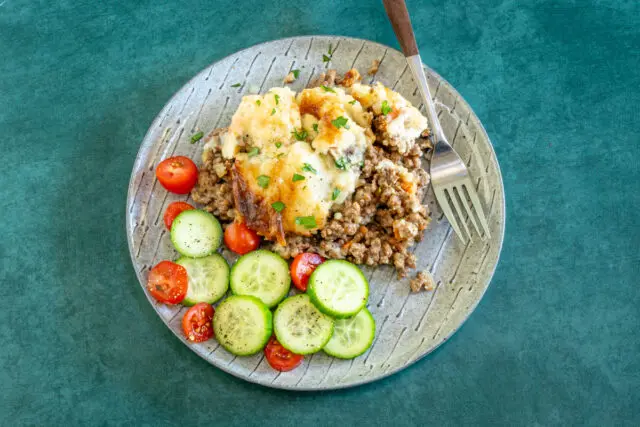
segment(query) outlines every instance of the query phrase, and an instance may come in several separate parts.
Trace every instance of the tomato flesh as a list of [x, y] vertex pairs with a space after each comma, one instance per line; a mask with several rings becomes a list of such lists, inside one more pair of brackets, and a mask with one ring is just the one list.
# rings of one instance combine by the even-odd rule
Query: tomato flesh
[[212, 321], [214, 314], [214, 309], [210, 304], [202, 302], [195, 305], [188, 310], [183, 317], [182, 324], [183, 331], [188, 341], [197, 343], [206, 341], [214, 336], [214, 333]]
[[147, 289], [152, 296], [161, 303], [175, 304], [180, 303], [186, 296], [188, 284], [188, 278], [186, 269], [180, 265], [169, 261], [162, 261], [155, 266], [150, 271], [147, 283]]
[[264, 353], [268, 362], [273, 369], [283, 372], [289, 371], [300, 365], [304, 358], [302, 355], [293, 353], [286, 349], [279, 343], [275, 337], [272, 336], [264, 350]]
[[260, 244], [260, 238], [256, 232], [247, 227], [247, 225], [243, 222], [235, 221], [227, 227], [224, 233], [224, 241], [226, 246], [232, 251], [238, 254], [243, 255], [257, 249]]
[[173, 222], [176, 217], [182, 212], [187, 210], [191, 210], [195, 209], [193, 206], [185, 202], [172, 202], [167, 208], [163, 217], [166, 228], [170, 231]]
[[290, 267], [291, 276], [295, 287], [304, 292], [306, 292], [309, 279], [310, 276], [317, 267], [325, 261], [325, 258], [315, 253], [301, 253], [295, 257]]
[[184, 194], [189, 193], [196, 183], [198, 178], [198, 169], [194, 162], [190, 159], [184, 156], [176, 156], [164, 160], [156, 167], [156, 177], [164, 188], [171, 192], [179, 194]]

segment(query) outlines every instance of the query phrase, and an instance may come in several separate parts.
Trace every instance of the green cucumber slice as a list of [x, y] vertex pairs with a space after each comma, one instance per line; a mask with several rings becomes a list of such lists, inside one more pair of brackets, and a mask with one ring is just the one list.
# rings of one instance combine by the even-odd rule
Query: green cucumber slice
[[231, 291], [236, 295], [250, 295], [258, 298], [270, 308], [275, 307], [288, 293], [290, 289], [291, 279], [287, 262], [278, 255], [272, 252], [265, 250], [257, 250], [244, 255], [236, 262], [231, 271], [230, 283]]
[[307, 294], [300, 294], [286, 299], [279, 305], [274, 314], [274, 332], [280, 344], [289, 350], [297, 354], [310, 354], [320, 351], [330, 339], [333, 332], [333, 319], [319, 311], [314, 305]]
[[204, 257], [212, 254], [220, 247], [222, 239], [222, 229], [217, 219], [212, 215], [206, 211], [193, 209], [185, 211], [179, 214], [174, 220], [171, 229], [171, 239], [175, 248], [180, 254], [188, 257], [197, 258]]
[[225, 259], [220, 254], [215, 254], [207, 257], [199, 258], [180, 257], [176, 262], [187, 270], [188, 278], [188, 289], [185, 298], [182, 302], [183, 305], [192, 306], [199, 302], [214, 303], [224, 296], [229, 287], [229, 267]]
[[318, 266], [309, 279], [308, 293], [315, 305], [324, 313], [336, 318], [347, 318], [356, 315], [366, 304], [369, 292], [368, 282], [364, 275], [356, 265], [343, 260], [330, 260]]
[[334, 322], [334, 331], [330, 340], [323, 349], [324, 352], [331, 356], [344, 359], [351, 359], [361, 355], [371, 346], [375, 335], [375, 320], [365, 306], [355, 317], [347, 319], [339, 319]]
[[262, 350], [272, 334], [272, 315], [269, 309], [257, 298], [250, 296], [230, 296], [221, 303], [216, 309], [213, 320], [214, 333], [217, 340], [227, 351], [239, 356], [245, 356], [254, 354]]

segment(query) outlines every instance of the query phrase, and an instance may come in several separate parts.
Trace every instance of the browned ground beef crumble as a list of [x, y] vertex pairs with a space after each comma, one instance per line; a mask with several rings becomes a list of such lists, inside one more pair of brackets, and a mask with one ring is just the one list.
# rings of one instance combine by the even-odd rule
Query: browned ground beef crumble
[[[395, 142], [386, 137], [384, 117], [379, 116], [374, 118], [372, 127], [377, 140], [366, 151], [361, 175], [355, 193], [341, 205], [335, 206], [325, 227], [313, 236], [286, 234], [286, 245], [282, 246], [274, 242], [266, 242], [267, 248], [288, 259], [304, 252], [314, 252], [329, 258], [346, 259], [355, 263], [373, 266], [384, 264], [394, 265], [400, 277], [406, 276], [408, 269], [415, 268], [416, 257], [409, 248], [422, 239], [423, 231], [430, 222], [430, 213], [427, 206], [422, 203], [423, 196], [429, 182], [429, 176], [423, 168], [423, 155], [432, 149], [427, 131], [407, 153], [401, 155]], [[225, 225], [234, 220], [236, 213], [231, 185], [230, 171], [233, 161], [223, 159], [218, 143], [214, 144], [217, 148], [205, 151], [197, 185], [191, 194], [195, 202], [203, 204], [205, 209], [213, 214]], [[403, 189], [397, 168], [375, 168], [379, 163], [386, 159], [403, 166], [417, 177], [417, 191], [412, 193]], [[330, 70], [311, 85], [334, 85], [336, 81], [350, 85], [360, 76], [349, 71], [342, 79], [337, 79], [335, 70]], [[225, 129], [216, 129], [208, 136], [206, 141], [216, 137]]]

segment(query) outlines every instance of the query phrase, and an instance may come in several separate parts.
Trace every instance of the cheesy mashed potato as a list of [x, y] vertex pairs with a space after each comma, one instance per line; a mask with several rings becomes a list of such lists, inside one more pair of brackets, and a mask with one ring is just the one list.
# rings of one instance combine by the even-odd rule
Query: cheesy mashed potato
[[[283, 243], [286, 233], [308, 236], [325, 226], [333, 207], [351, 197], [358, 183], [366, 150], [377, 140], [372, 128], [373, 115], [385, 117], [385, 137], [395, 139], [400, 153], [409, 151], [422, 131], [427, 128], [427, 119], [402, 96], [378, 83], [374, 87], [356, 83], [347, 88], [322, 86], [306, 89], [297, 94], [287, 88], [273, 88], [263, 95], [248, 95], [243, 98], [227, 130], [209, 144], [219, 144], [223, 158], [232, 161], [233, 190], [237, 209], [249, 226], [268, 238]], [[403, 180], [410, 189], [414, 180], [409, 172], [403, 171]], [[393, 163], [387, 162], [380, 167], [394, 167]]]

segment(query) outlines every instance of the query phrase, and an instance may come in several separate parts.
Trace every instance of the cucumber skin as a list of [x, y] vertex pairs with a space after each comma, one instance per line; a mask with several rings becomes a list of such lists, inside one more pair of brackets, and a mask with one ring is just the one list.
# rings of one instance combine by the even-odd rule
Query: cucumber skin
[[[221, 225], [219, 221], [215, 216], [208, 212], [201, 209], [193, 209], [191, 210], [183, 211], [175, 218], [172, 224], [172, 229], [170, 232], [170, 238], [173, 245], [177, 252], [184, 256], [191, 258], [199, 258], [209, 256], [215, 253], [219, 249], [222, 244], [223, 234], [224, 232]], [[194, 211], [195, 212], [199, 212], [200, 214], [204, 214], [208, 216], [212, 219], [215, 224], [218, 231], [218, 238], [214, 249], [209, 252], [209, 253], [195, 257], [184, 253], [177, 249], [177, 246], [174, 239], [173, 229], [173, 225], [177, 223], [179, 224], [179, 217], [188, 212], [191, 212], [192, 215]]]
[[[229, 265], [226, 259], [221, 255], [216, 253], [208, 256], [213, 256], [217, 255], [225, 264], [227, 268], [227, 286], [225, 292], [217, 299], [211, 302], [207, 301], [203, 301], [189, 300], [185, 297], [185, 299], [180, 303], [184, 306], [190, 307], [200, 302], [205, 302], [209, 304], [213, 304], [220, 300], [224, 298], [227, 293], [229, 289], [229, 285], [230, 271]], [[182, 256], [175, 262], [179, 264], [182, 259], [192, 260], [196, 260], [200, 258], [191, 258], [186, 256]]]
[[237, 356], [249, 356], [257, 353], [263, 350], [273, 333], [273, 316], [271, 312], [262, 301], [255, 297], [246, 295], [240, 295], [238, 296], [231, 296], [227, 298], [219, 305], [214, 314], [213, 320], [214, 336], [217, 341], [215, 323], [215, 316], [218, 312], [221, 306], [226, 303], [235, 299], [249, 299], [256, 302], [264, 308], [263, 313], [265, 315], [267, 326], [262, 345], [257, 350], [244, 353], [237, 352], [227, 347], [222, 341], [218, 340], [219, 344], [229, 352]]
[[[310, 297], [314, 305], [323, 313], [337, 319], [344, 319], [352, 317], [356, 315], [365, 307], [368, 300], [369, 292], [370, 290], [368, 281], [360, 269], [354, 264], [344, 260], [332, 259], [334, 260], [329, 260], [317, 267], [311, 275], [309, 279], [307, 293]], [[345, 264], [356, 269], [359, 273], [366, 284], [366, 293], [362, 303], [357, 310], [347, 313], [339, 313], [325, 306], [320, 300], [315, 292], [315, 276], [318, 269], [324, 265], [331, 265], [336, 263]]]
[[333, 334], [334, 330], [334, 323], [332, 318], [331, 327], [331, 332], [328, 337], [317, 350], [298, 352], [287, 347], [280, 339], [276, 330], [275, 325], [275, 318], [280, 308], [288, 299], [302, 297], [307, 296], [304, 294], [300, 294], [287, 298], [279, 304], [277, 308], [274, 313], [273, 332], [276, 338], [281, 345], [286, 349], [296, 354], [303, 355], [313, 354], [318, 352], [322, 350], [330, 340]]
[[278, 306], [288, 295], [291, 289], [291, 277], [289, 271], [289, 264], [279, 255], [273, 252], [263, 249], [258, 249], [241, 256], [233, 265], [230, 270], [229, 279], [229, 288], [232, 294], [242, 296], [242, 295], [251, 296], [246, 294], [238, 294], [234, 289], [234, 281], [233, 283], [234, 272], [241, 261], [243, 257], [252, 254], [259, 252], [262, 253], [267, 253], [278, 257], [286, 268], [288, 281], [288, 285], [287, 289], [279, 299], [272, 304], [267, 306], [270, 310]]
[[[368, 316], [372, 322], [372, 331], [371, 338], [369, 341], [367, 346], [359, 353], [349, 356], [339, 355], [336, 353], [332, 353], [326, 349], [326, 343], [323, 351], [329, 356], [341, 359], [348, 360], [353, 359], [360, 356], [370, 349], [373, 342], [375, 338], [375, 332], [376, 324], [375, 320], [369, 311], [365, 306], [361, 311], [365, 311]], [[334, 330], [335, 332], [335, 325]]]

